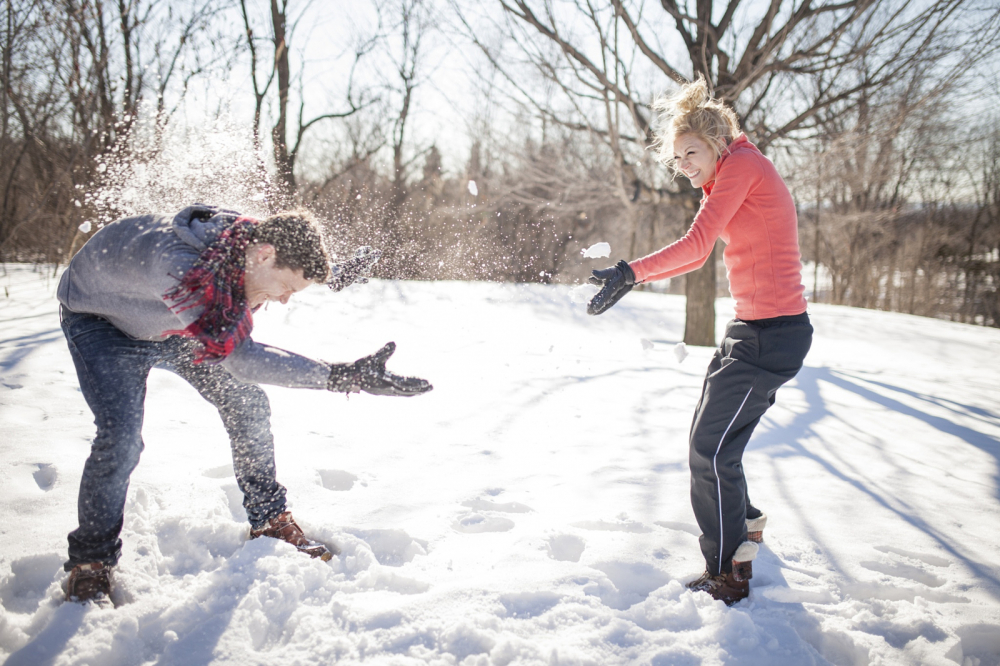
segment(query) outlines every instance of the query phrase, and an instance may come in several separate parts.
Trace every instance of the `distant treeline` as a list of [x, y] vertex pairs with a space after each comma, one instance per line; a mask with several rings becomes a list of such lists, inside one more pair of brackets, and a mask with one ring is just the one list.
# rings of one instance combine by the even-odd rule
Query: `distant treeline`
[[[704, 74], [718, 96], [734, 105], [748, 134], [780, 168], [798, 203], [807, 296], [816, 300], [1000, 327], [1000, 89], [981, 73], [995, 65], [1000, 9], [959, 0], [940, 0], [909, 9], [890, 0], [840, 3], [807, 15], [776, 13], [757, 41], [753, 16], [741, 27], [722, 21], [703, 34], [690, 17], [647, 12], [636, 22], [638, 4], [613, 1], [576, 6], [584, 19], [532, 10], [532, 2], [436, 3], [423, 0], [370, 0], [381, 20], [353, 46], [346, 89], [331, 91], [331, 108], [309, 115], [295, 90], [306, 60], [295, 60], [291, 3], [37, 0], [10, 0], [3, 9], [0, 109], [0, 261], [64, 264], [102, 221], [133, 210], [138, 200], [166, 208], [219, 192], [225, 203], [264, 213], [297, 204], [324, 218], [334, 250], [342, 254], [363, 243], [383, 249], [380, 277], [576, 283], [605, 261], [581, 258], [581, 250], [600, 240], [612, 244], [610, 262], [651, 252], [682, 236], [697, 208], [699, 195], [655, 162], [653, 98], [682, 78]], [[247, 127], [241, 182], [215, 190], [196, 181], [137, 175], [198, 140], [198, 127], [175, 132], [195, 82], [248, 80], [244, 98], [255, 112]], [[462, 167], [442, 168], [442, 148], [454, 155], [453, 137], [414, 139], [415, 112], [437, 66], [430, 43], [445, 24], [483, 59], [473, 91], [485, 106], [468, 123], [471, 149]], [[670, 287], [703, 304], [701, 314], [689, 304], [689, 342], [713, 335], [703, 300], [725, 291], [720, 252], [715, 266]], [[690, 49], [690, 62], [661, 56], [644, 35], [670, 31]], [[129, 187], [161, 188], [160, 196], [126, 196]], [[722, 42], [727, 30], [742, 36], [732, 54]], [[224, 178], [227, 163], [205, 168], [212, 178]]]

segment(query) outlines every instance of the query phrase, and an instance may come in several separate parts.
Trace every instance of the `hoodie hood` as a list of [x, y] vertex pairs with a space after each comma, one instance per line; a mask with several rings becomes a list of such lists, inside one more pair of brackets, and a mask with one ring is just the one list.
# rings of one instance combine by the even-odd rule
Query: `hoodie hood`
[[172, 228], [175, 233], [182, 241], [196, 249], [199, 253], [203, 251], [217, 238], [221, 231], [229, 226], [242, 215], [238, 212], [208, 205], [196, 203], [183, 209], [173, 218]]

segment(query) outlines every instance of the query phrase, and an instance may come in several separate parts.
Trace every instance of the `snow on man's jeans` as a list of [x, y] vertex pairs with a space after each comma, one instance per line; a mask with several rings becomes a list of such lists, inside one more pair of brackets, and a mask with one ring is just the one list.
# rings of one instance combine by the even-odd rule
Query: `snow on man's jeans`
[[120, 556], [124, 506], [130, 474], [136, 466], [144, 446], [141, 436], [147, 377], [153, 366], [169, 370], [185, 379], [218, 410], [231, 441], [235, 473], [251, 525], [258, 528], [285, 509], [285, 488], [276, 481], [268, 397], [259, 386], [238, 381], [222, 365], [193, 364], [194, 341], [177, 336], [159, 342], [132, 339], [102, 317], [73, 312], [61, 307], [61, 323], [77, 372], [82, 392], [95, 417], [97, 433], [83, 471], [78, 500], [79, 527], [69, 535], [69, 569], [76, 564], [98, 561], [114, 565]]

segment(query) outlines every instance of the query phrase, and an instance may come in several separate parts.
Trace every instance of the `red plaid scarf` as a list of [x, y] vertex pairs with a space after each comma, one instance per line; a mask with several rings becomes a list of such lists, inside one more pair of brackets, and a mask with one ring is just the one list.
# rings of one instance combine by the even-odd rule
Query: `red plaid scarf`
[[204, 306], [204, 310], [198, 319], [184, 329], [167, 331], [165, 335], [180, 335], [197, 339], [202, 344], [196, 353], [194, 362], [218, 362], [224, 359], [249, 336], [253, 326], [252, 313], [248, 305], [244, 287], [246, 258], [246, 250], [258, 220], [247, 217], [240, 217], [220, 234], [201, 254], [177, 285], [164, 293], [164, 300], [172, 301], [171, 309], [175, 314], [195, 307]]

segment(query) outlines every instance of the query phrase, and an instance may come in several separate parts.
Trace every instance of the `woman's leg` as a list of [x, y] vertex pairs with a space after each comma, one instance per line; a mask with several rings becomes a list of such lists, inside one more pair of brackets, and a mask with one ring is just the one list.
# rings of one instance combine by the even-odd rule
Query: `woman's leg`
[[748, 497], [742, 465], [742, 455], [753, 431], [761, 417], [773, 402], [776, 390], [796, 374], [808, 350], [812, 330], [806, 318], [805, 323], [782, 325], [778, 327], [760, 327], [736, 320], [728, 324], [725, 336], [710, 365], [693, 421], [690, 440], [691, 494], [693, 510], [702, 532], [700, 541], [708, 572], [714, 576], [731, 570], [732, 555], [745, 539]]

